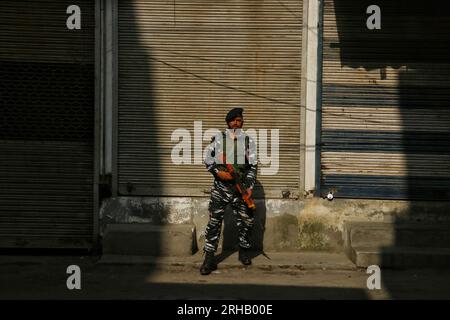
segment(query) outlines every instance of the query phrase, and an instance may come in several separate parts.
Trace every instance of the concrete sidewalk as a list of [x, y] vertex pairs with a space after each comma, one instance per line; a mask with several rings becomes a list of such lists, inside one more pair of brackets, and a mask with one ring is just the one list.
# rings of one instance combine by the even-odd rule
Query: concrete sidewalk
[[[252, 268], [264, 270], [291, 269], [298, 270], [355, 270], [358, 268], [342, 253], [314, 252], [269, 252], [262, 254], [252, 254]], [[98, 262], [101, 264], [146, 264], [158, 266], [159, 268], [184, 266], [187, 267], [200, 268], [204, 258], [202, 252], [198, 252], [194, 255], [186, 257], [157, 257], [110, 255], [104, 255]], [[216, 259], [219, 269], [223, 269], [242, 268], [243, 266], [238, 260], [238, 252], [225, 252], [220, 254], [216, 254]]]
[[[127, 255], [106, 255], [100, 256], [78, 255], [0, 255], [0, 265], [18, 265], [59, 264], [68, 261], [77, 262], [83, 262], [96, 265], [151, 265], [160, 269], [171, 267], [185, 267], [200, 268], [204, 258], [202, 251], [195, 254], [185, 257], [176, 256], [172, 257], [135, 256]], [[358, 268], [342, 253], [316, 252], [268, 252], [263, 254], [251, 253], [252, 261], [252, 268], [264, 270], [290, 269], [295, 270], [357, 270]], [[216, 254], [216, 259], [219, 269], [230, 269], [244, 267], [238, 260], [238, 252], [225, 252]]]

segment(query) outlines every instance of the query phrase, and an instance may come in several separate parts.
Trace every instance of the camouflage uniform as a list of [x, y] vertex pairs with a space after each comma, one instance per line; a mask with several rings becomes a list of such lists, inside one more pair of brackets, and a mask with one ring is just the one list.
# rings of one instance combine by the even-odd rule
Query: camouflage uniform
[[[207, 156], [205, 160], [207, 170], [212, 173], [215, 178], [213, 186], [211, 190], [211, 196], [209, 207], [210, 218], [206, 228], [204, 252], [216, 252], [220, 236], [221, 228], [225, 210], [227, 205], [231, 204], [233, 212], [237, 219], [237, 223], [239, 234], [239, 246], [248, 250], [251, 246], [249, 239], [250, 232], [254, 222], [254, 218], [247, 206], [235, 189], [233, 182], [223, 181], [218, 178], [217, 174], [219, 170], [226, 170], [217, 155], [222, 152], [227, 156], [234, 155], [234, 162], [233, 166], [240, 178], [242, 185], [245, 189], [253, 188], [256, 181], [257, 167], [256, 144], [252, 138], [239, 129], [234, 143], [230, 147], [232, 141], [227, 132], [213, 138], [211, 143], [207, 149]], [[243, 151], [245, 142], [245, 160], [241, 157], [240, 162], [237, 156], [239, 148], [239, 142]], [[230, 159], [226, 161], [230, 164]]]

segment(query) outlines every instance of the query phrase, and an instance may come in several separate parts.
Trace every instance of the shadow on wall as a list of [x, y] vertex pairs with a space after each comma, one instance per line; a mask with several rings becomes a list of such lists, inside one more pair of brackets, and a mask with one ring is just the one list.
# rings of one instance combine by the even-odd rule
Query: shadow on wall
[[[413, 220], [417, 208], [430, 208], [427, 213], [431, 221], [430, 230], [437, 226], [436, 220], [443, 212], [433, 211], [433, 201], [450, 201], [450, 142], [448, 138], [450, 124], [450, 4], [440, 1], [401, 1], [331, 0], [325, 2], [325, 13], [330, 13], [333, 6], [335, 10], [338, 39], [333, 39], [324, 31], [324, 63], [323, 110], [330, 106], [343, 108], [340, 121], [345, 122], [352, 116], [360, 123], [350, 128], [334, 130], [336, 135], [345, 138], [334, 141], [339, 151], [353, 154], [372, 153], [371, 159], [378, 159], [376, 166], [372, 164], [370, 169], [362, 162], [361, 170], [366, 174], [355, 173], [344, 178], [351, 182], [342, 189], [346, 189], [345, 197], [389, 199], [426, 200], [423, 204], [410, 206], [408, 221]], [[405, 243], [404, 233], [398, 233], [402, 223], [394, 220], [395, 243], [382, 249], [381, 265], [391, 265], [393, 254], [400, 256], [406, 252], [406, 247], [423, 247], [432, 246], [436, 249], [450, 247], [448, 240], [437, 237], [427, 244], [412, 240], [422, 237], [420, 230]], [[372, 3], [381, 7], [381, 30], [368, 30], [366, 26], [367, 15], [366, 10]], [[334, 60], [340, 65], [333, 77], [327, 74], [327, 64]], [[404, 255], [401, 263], [407, 263], [408, 258]], [[385, 285], [390, 288], [390, 282], [386, 279]], [[344, 113], [344, 108], [354, 111]], [[329, 97], [334, 97], [335, 106]]]
[[380, 160], [378, 167], [362, 168], [365, 174], [354, 173], [345, 178], [350, 184], [342, 187], [346, 197], [440, 200], [450, 200], [450, 173], [449, 166], [450, 142], [446, 137], [450, 131], [449, 89], [450, 85], [450, 31], [448, 26], [450, 22], [450, 5], [437, 1], [429, 1], [426, 5], [421, 1], [376, 1], [381, 10], [381, 30], [368, 30], [366, 26], [366, 10], [373, 2], [349, 0], [344, 1], [325, 1], [325, 13], [330, 12], [334, 2], [338, 40], [324, 33], [324, 63], [336, 62], [340, 64], [340, 69], [324, 67], [323, 108], [332, 107], [347, 108], [339, 115], [341, 123], [347, 123], [338, 129], [329, 130], [324, 126], [325, 133], [335, 135], [333, 150], [351, 153], [371, 153]]
[[[167, 214], [164, 210], [150, 210], [145, 202], [139, 196], [160, 195], [162, 190], [162, 183], [160, 173], [163, 149], [159, 144], [162, 133], [156, 120], [159, 114], [155, 100], [154, 79], [157, 67], [152, 63], [151, 31], [146, 26], [150, 19], [148, 15], [142, 15], [141, 11], [146, 9], [138, 6], [135, 1], [113, 1], [117, 4], [118, 28], [116, 32], [118, 51], [117, 69], [118, 77], [118, 91], [115, 95], [118, 99], [117, 126], [117, 179], [119, 200], [103, 203], [107, 207], [102, 218], [101, 224], [106, 227], [103, 242], [103, 254], [149, 255], [160, 256], [164, 254], [163, 231], [158, 229]], [[111, 232], [108, 239], [108, 225]]]
[[[266, 221], [266, 202], [264, 188], [258, 179], [255, 184], [255, 190], [257, 190], [255, 196], [256, 209], [255, 216], [254, 225], [250, 235], [253, 252], [250, 257], [253, 258], [263, 253], [264, 253], [264, 236]], [[217, 258], [218, 263], [223, 261], [239, 249], [237, 219], [234, 215], [230, 206], [228, 206], [225, 212], [223, 228], [222, 252]]]

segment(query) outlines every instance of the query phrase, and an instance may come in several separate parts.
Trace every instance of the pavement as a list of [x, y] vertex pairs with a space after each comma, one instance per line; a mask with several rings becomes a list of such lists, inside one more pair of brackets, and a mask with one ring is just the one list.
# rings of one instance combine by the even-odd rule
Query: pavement
[[[237, 258], [237, 252], [220, 254], [216, 257], [219, 262], [218, 269], [208, 276], [199, 275], [199, 268], [203, 259], [201, 252], [189, 257], [143, 257], [127, 256], [45, 255], [36, 256], [10, 255], [0, 255], [0, 299], [17, 300], [29, 299], [96, 300], [134, 300], [215, 299], [246, 300], [250, 299], [267, 300], [354, 300], [407, 299], [450, 299], [450, 270], [417, 269], [381, 270], [381, 289], [368, 289], [367, 283], [369, 275], [365, 269], [357, 268], [343, 254], [320, 252], [295, 252], [289, 253], [271, 252], [254, 256], [252, 265], [248, 267], [241, 265]], [[78, 266], [80, 271], [79, 288], [69, 289], [68, 285], [74, 274], [68, 266]]]
[[[339, 253], [317, 252], [270, 252], [268, 253], [256, 253], [250, 254], [253, 264], [253, 268], [264, 270], [354, 270], [358, 268], [343, 254]], [[200, 268], [204, 258], [202, 252], [198, 252], [194, 255], [186, 257], [154, 257], [111, 255], [103, 255], [99, 261], [100, 264], [144, 264], [155, 265], [164, 268], [175, 266], [180, 266], [196, 268]], [[238, 260], [238, 252], [224, 252], [215, 256], [220, 269], [242, 268], [242, 264]]]

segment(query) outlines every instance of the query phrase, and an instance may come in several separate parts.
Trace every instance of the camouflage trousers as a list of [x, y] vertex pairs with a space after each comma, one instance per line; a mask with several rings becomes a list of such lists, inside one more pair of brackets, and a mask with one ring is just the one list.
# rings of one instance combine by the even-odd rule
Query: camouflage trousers
[[247, 249], [251, 247], [249, 236], [254, 223], [254, 217], [250, 215], [250, 211], [240, 196], [233, 193], [233, 191], [220, 181], [215, 180], [214, 185], [211, 191], [211, 198], [209, 204], [209, 211], [210, 215], [208, 224], [206, 228], [204, 252], [216, 252], [218, 246], [223, 218], [226, 207], [230, 204], [237, 221], [239, 246]]

